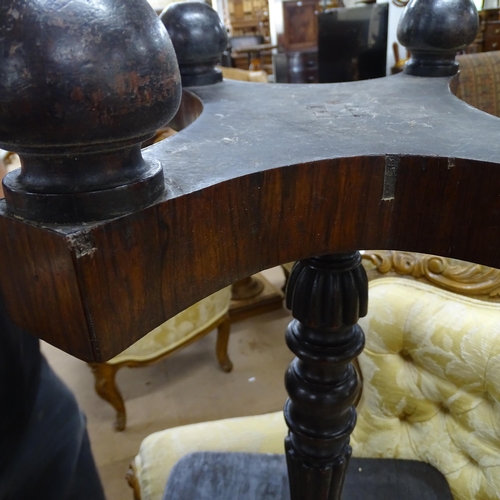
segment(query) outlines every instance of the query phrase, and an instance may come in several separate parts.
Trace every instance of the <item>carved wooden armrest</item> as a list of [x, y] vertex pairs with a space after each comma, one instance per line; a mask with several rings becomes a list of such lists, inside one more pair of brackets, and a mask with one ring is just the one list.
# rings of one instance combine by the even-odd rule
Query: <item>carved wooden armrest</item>
[[500, 293], [500, 270], [485, 266], [449, 258], [412, 252], [380, 250], [382, 251], [362, 251], [362, 257], [369, 280], [384, 276], [397, 276], [426, 282], [448, 291], [485, 300], [498, 300]]

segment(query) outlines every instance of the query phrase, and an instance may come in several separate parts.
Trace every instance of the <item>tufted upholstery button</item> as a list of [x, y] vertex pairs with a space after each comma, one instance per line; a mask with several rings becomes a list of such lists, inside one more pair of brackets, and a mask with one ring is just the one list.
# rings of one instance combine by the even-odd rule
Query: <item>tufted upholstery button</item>
[[499, 403], [491, 393], [492, 392], [486, 391], [484, 396], [485, 400], [489, 402], [491, 405], [495, 405]]
[[449, 414], [450, 412], [450, 410], [446, 403], [442, 402], [438, 405], [439, 411], [440, 411], [445, 414]]
[[411, 417], [413, 417], [415, 410], [415, 408], [409, 407], [405, 407], [399, 414], [397, 418], [401, 421], [403, 422], [407, 422], [409, 421]]
[[400, 352], [400, 356], [407, 362], [413, 362], [413, 359], [411, 355], [408, 350], [404, 349], [403, 348]]

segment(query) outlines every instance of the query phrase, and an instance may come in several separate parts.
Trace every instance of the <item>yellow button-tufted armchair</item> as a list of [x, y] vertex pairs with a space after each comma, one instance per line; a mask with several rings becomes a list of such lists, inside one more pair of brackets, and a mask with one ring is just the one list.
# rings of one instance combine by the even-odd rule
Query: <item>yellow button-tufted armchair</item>
[[[500, 271], [476, 265], [425, 255], [386, 251], [364, 253], [363, 257], [370, 281], [370, 304], [368, 316], [359, 322], [366, 334], [366, 347], [359, 360], [364, 389], [357, 408], [358, 421], [351, 439], [354, 456], [414, 459], [431, 464], [445, 476], [456, 500], [491, 500], [499, 498], [500, 480]], [[152, 434], [144, 440], [128, 474], [128, 481], [134, 489], [136, 499], [160, 500], [171, 468], [183, 456], [194, 451], [241, 451], [265, 453], [283, 453], [283, 441], [287, 431], [281, 412], [272, 414], [238, 418], [174, 428]]]
[[172, 318], [155, 329], [121, 353], [105, 363], [89, 363], [95, 377], [95, 388], [100, 397], [111, 404], [116, 410], [115, 430], [122, 431], [126, 426], [126, 412], [124, 400], [116, 384], [116, 372], [123, 367], [139, 367], [149, 365], [162, 359], [177, 350], [188, 345], [217, 328], [216, 354], [219, 364], [223, 371], [230, 372], [233, 366], [228, 356], [227, 350], [230, 331], [230, 321], [228, 312], [231, 296], [230, 287], [226, 287], [193, 305]]

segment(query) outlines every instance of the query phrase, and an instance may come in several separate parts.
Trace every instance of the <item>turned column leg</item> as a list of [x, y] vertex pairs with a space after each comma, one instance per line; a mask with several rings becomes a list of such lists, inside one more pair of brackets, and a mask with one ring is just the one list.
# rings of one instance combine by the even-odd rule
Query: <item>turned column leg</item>
[[365, 336], [356, 321], [367, 313], [368, 286], [359, 251], [312, 258], [296, 263], [292, 271], [287, 289], [287, 305], [291, 310], [294, 318], [286, 330], [287, 345], [297, 356], [290, 365], [285, 377], [285, 383], [289, 396], [284, 410], [289, 432], [285, 444], [292, 500], [340, 500], [348, 462], [351, 454], [349, 438], [355, 426], [356, 416], [354, 405], [358, 392], [358, 382], [356, 372], [351, 362], [363, 350]]

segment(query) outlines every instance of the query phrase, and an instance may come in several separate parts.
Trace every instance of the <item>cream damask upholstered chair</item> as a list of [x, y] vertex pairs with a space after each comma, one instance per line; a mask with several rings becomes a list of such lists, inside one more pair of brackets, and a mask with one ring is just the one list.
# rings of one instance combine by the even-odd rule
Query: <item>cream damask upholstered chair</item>
[[[365, 252], [363, 256], [370, 280], [370, 304], [368, 316], [359, 321], [366, 334], [366, 347], [359, 359], [363, 388], [358, 407], [358, 421], [351, 440], [354, 456], [414, 459], [429, 463], [445, 475], [456, 500], [495, 500], [500, 496], [500, 271], [444, 258], [401, 252]], [[154, 433], [144, 440], [127, 476], [137, 498], [144, 500], [160, 500], [171, 468], [183, 455], [198, 451], [240, 451], [264, 453], [283, 453], [283, 440], [287, 431], [281, 412], [272, 414], [231, 419], [185, 426]]]
[[115, 377], [118, 370], [123, 367], [139, 367], [148, 365], [159, 361], [175, 351], [192, 343], [217, 328], [216, 355], [219, 364], [223, 371], [230, 372], [233, 366], [228, 356], [227, 350], [230, 331], [230, 321], [228, 312], [231, 296], [230, 287], [226, 287], [198, 302], [161, 325], [121, 353], [105, 363], [89, 363], [95, 377], [95, 388], [100, 397], [111, 404], [116, 410], [115, 430], [123, 431], [126, 426], [126, 412], [125, 405], [122, 395], [117, 386]]

